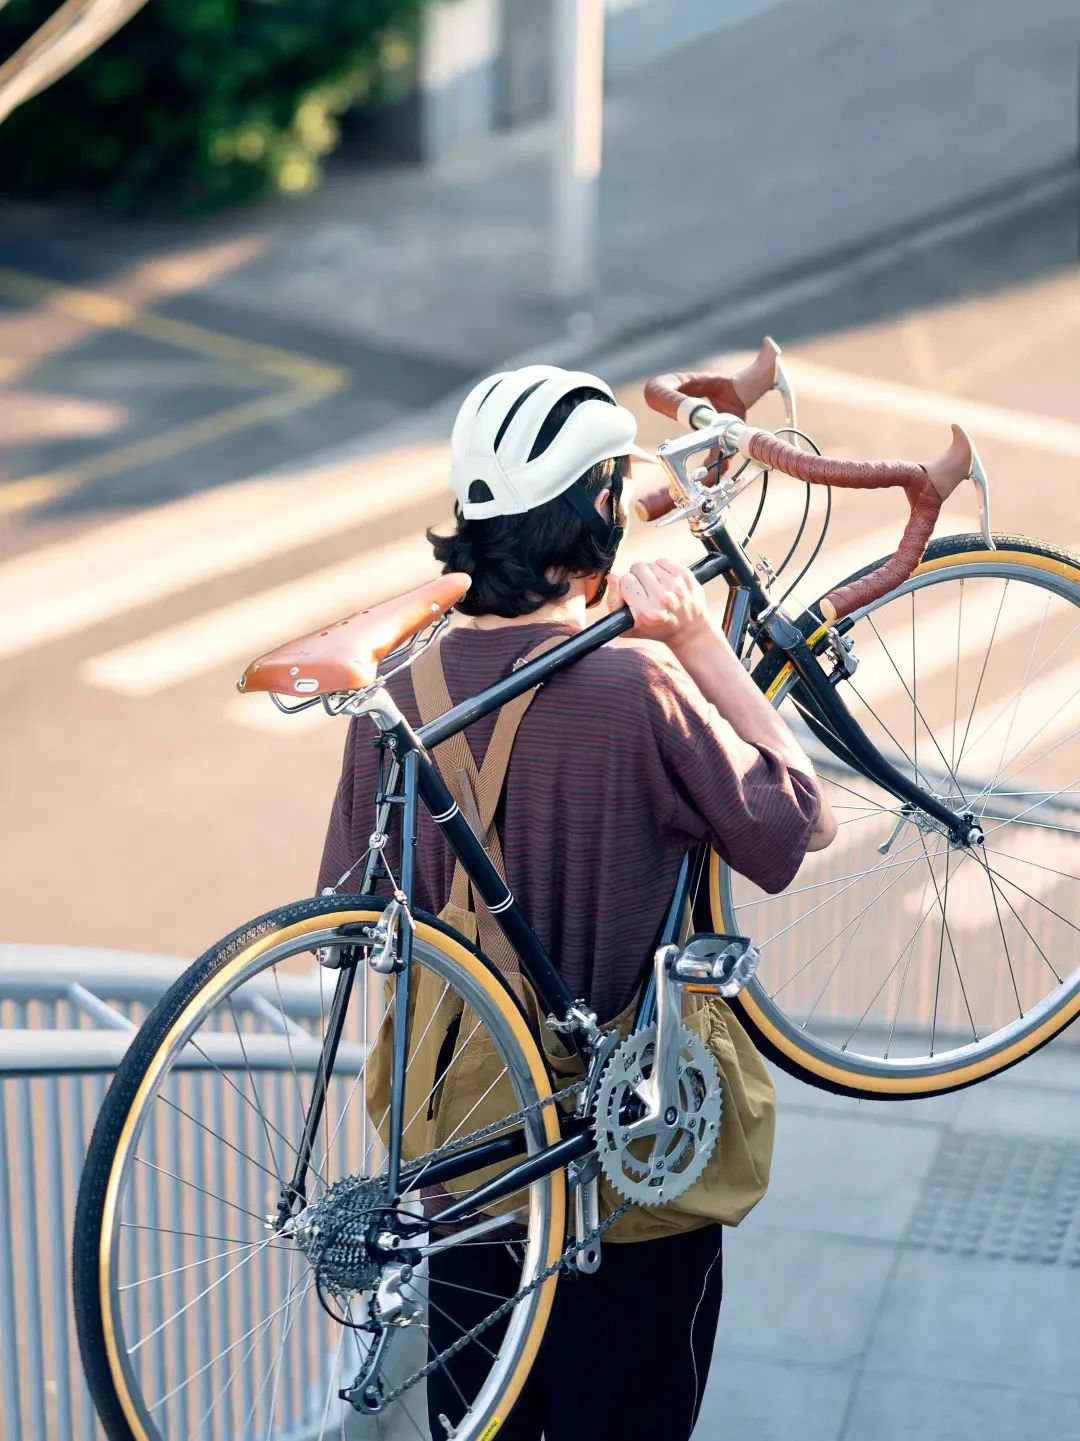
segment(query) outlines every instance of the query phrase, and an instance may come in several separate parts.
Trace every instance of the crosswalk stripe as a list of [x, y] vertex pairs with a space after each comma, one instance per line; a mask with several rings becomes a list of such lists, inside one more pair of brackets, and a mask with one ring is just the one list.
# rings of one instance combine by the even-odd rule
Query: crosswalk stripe
[[[90, 684], [133, 696], [146, 696], [212, 669], [232, 659], [252, 655], [302, 630], [307, 624], [336, 618], [334, 607], [347, 612], [410, 587], [433, 574], [436, 566], [424, 536], [416, 536], [396, 545], [365, 553], [354, 561], [267, 590], [123, 645], [87, 661], [81, 668], [82, 678]], [[656, 532], [639, 531], [628, 547], [624, 563], [662, 552], [668, 547], [657, 545]], [[388, 494], [382, 499], [389, 509], [398, 497]]]
[[810, 397], [877, 414], [893, 414], [935, 426], [959, 422], [969, 429], [977, 444], [980, 438], [1002, 441], [1037, 451], [1075, 458], [1080, 456], [1080, 425], [1056, 417], [1001, 406], [905, 384], [849, 373], [809, 361], [795, 360], [785, 364], [798, 397]]
[[247, 660], [301, 633], [406, 588], [412, 578], [438, 573], [425, 536], [418, 535], [211, 611], [86, 661], [81, 670], [84, 681], [131, 696], [147, 696], [237, 659]]
[[[785, 355], [784, 366], [798, 400], [816, 399], [879, 415], [894, 415], [932, 426], [947, 426], [955, 422], [967, 428], [978, 446], [980, 439], [992, 439], [1023, 446], [1039, 452], [1080, 457], [1080, 424], [1053, 416], [984, 402], [964, 396], [846, 371], [820, 363]], [[726, 353], [710, 359], [703, 368], [727, 375], [745, 365], [753, 356], [752, 351]]]
[[445, 484], [445, 453], [442, 447], [426, 446], [340, 462], [316, 471], [250, 481], [189, 497], [19, 556], [0, 565], [0, 657], [8, 657], [346, 529], [396, 512], [404, 501], [420, 501], [440, 493]]

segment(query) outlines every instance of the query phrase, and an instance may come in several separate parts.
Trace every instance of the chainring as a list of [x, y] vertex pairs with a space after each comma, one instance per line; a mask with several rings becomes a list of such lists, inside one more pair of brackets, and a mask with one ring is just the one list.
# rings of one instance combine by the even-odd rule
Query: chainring
[[642, 1089], [655, 1061], [656, 1029], [652, 1025], [631, 1035], [616, 1048], [606, 1065], [598, 1087], [593, 1113], [594, 1135], [602, 1171], [621, 1196], [638, 1204], [660, 1206], [679, 1198], [699, 1179], [718, 1141], [722, 1111], [722, 1085], [715, 1062], [704, 1042], [683, 1025], [679, 1027], [678, 1094], [678, 1117], [675, 1124], [652, 1135], [631, 1139], [624, 1113], [642, 1100]]

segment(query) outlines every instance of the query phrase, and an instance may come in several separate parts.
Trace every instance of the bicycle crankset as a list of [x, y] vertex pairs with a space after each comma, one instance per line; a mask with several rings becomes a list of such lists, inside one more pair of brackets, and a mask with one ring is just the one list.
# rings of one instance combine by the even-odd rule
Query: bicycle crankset
[[722, 1088], [716, 1065], [704, 1042], [683, 1025], [678, 1026], [677, 1113], [645, 1134], [631, 1135], [631, 1129], [640, 1118], [646, 1095], [645, 1084], [652, 1072], [656, 1054], [656, 1028], [648, 1027], [622, 1041], [607, 1063], [598, 1088], [593, 1116], [594, 1134], [602, 1170], [622, 1197], [639, 1204], [663, 1205], [679, 1197], [700, 1177], [718, 1141], [722, 1108]]

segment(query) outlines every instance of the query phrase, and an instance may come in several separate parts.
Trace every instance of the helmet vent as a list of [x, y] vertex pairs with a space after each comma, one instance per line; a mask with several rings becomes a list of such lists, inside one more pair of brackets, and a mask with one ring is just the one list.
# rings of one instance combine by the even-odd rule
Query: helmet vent
[[496, 453], [507, 429], [515, 416], [525, 402], [540, 386], [544, 384], [544, 380], [540, 379], [526, 389], [513, 403], [504, 417], [495, 436], [494, 447]]

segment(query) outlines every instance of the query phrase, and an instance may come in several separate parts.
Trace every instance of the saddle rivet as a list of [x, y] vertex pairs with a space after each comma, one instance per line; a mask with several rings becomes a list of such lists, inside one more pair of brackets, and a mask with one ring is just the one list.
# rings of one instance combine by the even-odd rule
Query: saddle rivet
[[291, 676], [295, 676], [299, 674], [299, 667], [293, 666], [295, 667], [290, 668], [289, 673]]

